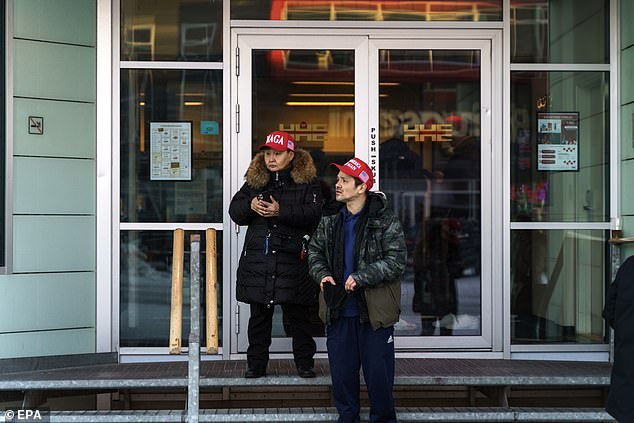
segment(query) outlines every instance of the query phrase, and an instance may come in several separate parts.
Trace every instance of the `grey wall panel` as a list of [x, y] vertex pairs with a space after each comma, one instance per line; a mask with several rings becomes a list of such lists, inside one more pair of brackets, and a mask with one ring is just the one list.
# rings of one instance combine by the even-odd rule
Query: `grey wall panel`
[[[13, 130], [14, 147], [14, 155], [45, 156], [81, 158], [96, 158], [96, 109], [94, 103], [82, 103], [20, 98], [15, 98], [14, 103]], [[43, 118], [42, 135], [29, 133], [29, 117]]]
[[[0, 296], [3, 300], [4, 306], [0, 308], [0, 333], [49, 330], [94, 327], [95, 323], [95, 272], [77, 272], [76, 273], [16, 274], [4, 277], [0, 282]], [[30, 312], [24, 314], [25, 309]]]
[[82, 271], [95, 271], [95, 216], [14, 216], [13, 221], [14, 228], [13, 237], [13, 265], [14, 273]]
[[95, 214], [95, 160], [24, 157], [15, 157], [14, 162], [14, 214]]

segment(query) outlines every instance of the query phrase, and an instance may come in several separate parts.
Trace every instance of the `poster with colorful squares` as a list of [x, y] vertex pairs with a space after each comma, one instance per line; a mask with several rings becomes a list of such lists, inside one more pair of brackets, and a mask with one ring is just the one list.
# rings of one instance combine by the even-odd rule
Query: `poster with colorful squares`
[[537, 171], [579, 171], [579, 116], [578, 112], [538, 112], [537, 117]]

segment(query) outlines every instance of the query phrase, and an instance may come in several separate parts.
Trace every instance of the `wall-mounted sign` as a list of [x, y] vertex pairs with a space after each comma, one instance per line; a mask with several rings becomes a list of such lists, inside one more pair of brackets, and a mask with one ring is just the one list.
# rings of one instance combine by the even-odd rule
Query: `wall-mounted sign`
[[192, 177], [191, 164], [192, 142], [192, 122], [150, 122], [150, 180], [174, 180], [189, 181]]
[[200, 123], [200, 133], [203, 135], [218, 135], [219, 131], [219, 125], [217, 121], [210, 121], [202, 120]]
[[[370, 130], [369, 138], [370, 142], [369, 149], [369, 165], [373, 173], [374, 180], [377, 181], [379, 180], [378, 167], [377, 165], [378, 161], [378, 130], [373, 126]], [[375, 188], [378, 189], [378, 183]]]
[[28, 116], [28, 133], [30, 134], [39, 135], [43, 135], [43, 117], [32, 116]]
[[577, 171], [579, 164], [579, 116], [578, 112], [567, 112], [555, 113], [537, 112], [537, 170], [542, 171]]
[[327, 124], [319, 123], [309, 123], [305, 121], [294, 123], [279, 123], [278, 130], [287, 132], [294, 138], [299, 147], [308, 148], [323, 148], [323, 145], [326, 140], [328, 132]]

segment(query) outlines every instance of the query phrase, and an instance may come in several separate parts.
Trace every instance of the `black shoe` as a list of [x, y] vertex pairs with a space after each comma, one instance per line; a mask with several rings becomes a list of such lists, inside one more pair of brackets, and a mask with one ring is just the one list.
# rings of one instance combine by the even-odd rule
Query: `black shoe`
[[298, 375], [303, 378], [314, 378], [316, 375], [313, 369], [309, 368], [298, 368]]
[[256, 369], [248, 368], [244, 376], [246, 378], [258, 378], [266, 376], [266, 369]]

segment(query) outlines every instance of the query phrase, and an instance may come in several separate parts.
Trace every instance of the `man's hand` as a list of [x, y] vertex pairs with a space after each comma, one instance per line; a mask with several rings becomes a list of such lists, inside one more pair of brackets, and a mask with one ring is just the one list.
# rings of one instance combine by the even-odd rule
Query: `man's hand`
[[324, 290], [323, 284], [328, 282], [329, 283], [333, 285], [336, 285], [336, 283], [334, 279], [330, 276], [325, 276], [320, 282], [320, 288], [322, 293]]
[[348, 277], [345, 283], [345, 288], [346, 292], [351, 292], [355, 290], [357, 286], [357, 282], [355, 280], [352, 276], [348, 276]]

